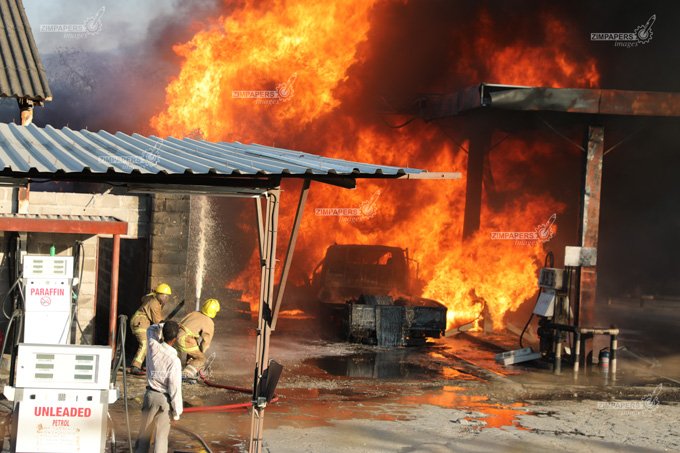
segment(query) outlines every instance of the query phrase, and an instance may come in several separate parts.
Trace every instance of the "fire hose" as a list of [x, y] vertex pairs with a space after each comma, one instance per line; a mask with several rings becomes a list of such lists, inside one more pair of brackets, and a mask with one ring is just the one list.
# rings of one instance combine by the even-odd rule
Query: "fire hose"
[[173, 428], [174, 429], [185, 434], [193, 437], [201, 443], [203, 447], [207, 452], [208, 453], [212, 453], [212, 451], [207, 443], [201, 436], [194, 432], [176, 425], [174, 425]]
[[[126, 315], [121, 314], [118, 318], [118, 338], [116, 354], [117, 357], [114, 357], [114, 364], [111, 382], [115, 386], [117, 371], [122, 368], [123, 380], [123, 394], [127, 432], [127, 436], [129, 451], [133, 452], [133, 446], [131, 438], [131, 433], [129, 415], [127, 391], [127, 381], [126, 364], [125, 349], [126, 339], [127, 319]], [[209, 453], [213, 453], [209, 446], [201, 436], [194, 432], [176, 425], [172, 428], [195, 438], [204, 448]], [[112, 423], [111, 425], [112, 451], [116, 451], [116, 438]], [[110, 421], [111, 419], [110, 414], [108, 414]]]
[[[113, 381], [115, 384], [115, 377], [116, 371], [122, 367], [123, 371], [123, 380], [126, 420], [128, 424], [128, 440], [131, 450], [132, 448], [131, 435], [129, 427], [129, 414], [127, 404], [127, 378], [126, 373], [124, 348], [121, 346], [125, 344], [125, 333], [127, 317], [123, 315], [119, 315], [119, 342], [120, 354], [114, 365]], [[252, 402], [245, 402], [232, 404], [215, 406], [196, 406], [183, 409], [183, 413], [199, 413], [232, 412], [247, 409], [252, 407]], [[246, 394], [252, 394], [252, 389], [244, 387], [233, 386], [216, 383], [208, 379], [203, 373], [199, 371], [199, 376], [202, 382], [207, 386]], [[193, 437], [200, 442], [207, 451], [211, 452], [209, 446], [201, 436], [192, 431], [177, 425], [173, 425], [173, 429]], [[278, 401], [278, 396], [274, 395], [270, 403]], [[112, 433], [114, 437], [116, 433]], [[113, 441], [115, 443], [115, 437]]]
[[[246, 402], [242, 403], [237, 403], [225, 405], [213, 406], [197, 406], [186, 408], [182, 411], [185, 413], [216, 412], [231, 412], [252, 407], [252, 402]], [[246, 394], [252, 394], [252, 389], [248, 388], [219, 384], [209, 380], [203, 373], [199, 371], [199, 376], [202, 382], [207, 386]], [[275, 395], [273, 399], [269, 403], [273, 403], [278, 401], [278, 396]]]

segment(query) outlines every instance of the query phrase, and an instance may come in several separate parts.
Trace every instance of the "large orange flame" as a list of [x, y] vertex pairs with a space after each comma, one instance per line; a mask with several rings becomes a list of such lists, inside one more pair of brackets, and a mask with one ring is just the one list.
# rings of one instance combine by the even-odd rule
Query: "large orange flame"
[[[298, 1], [247, 1], [188, 42], [174, 47], [184, 61], [178, 75], [167, 87], [166, 108], [151, 120], [151, 125], [160, 136], [183, 136], [197, 132], [208, 140], [238, 140], [299, 149], [347, 159], [449, 171], [465, 171], [467, 156], [442, 129], [417, 122], [404, 129], [391, 129], [368, 115], [362, 120], [342, 109], [363, 82], [350, 69], [372, 57], [369, 40], [372, 22], [380, 19], [373, 2], [363, 0], [328, 2]], [[565, 206], [544, 194], [525, 193], [500, 208], [483, 207], [480, 231], [465, 243], [461, 243], [465, 186], [465, 179], [457, 181], [361, 182], [358, 190], [350, 191], [314, 184], [298, 245], [294, 282], [301, 283], [322, 257], [326, 247], [334, 243], [384, 244], [404, 247], [420, 264], [420, 277], [427, 282], [422, 295], [442, 301], [449, 307], [449, 326], [473, 320], [485, 306], [496, 327], [502, 327], [505, 313], [515, 310], [536, 292], [535, 277], [543, 250], [540, 240], [524, 244], [490, 239], [493, 231], [533, 231]], [[517, 85], [562, 86], [598, 86], [599, 77], [594, 60], [569, 56], [569, 28], [552, 17], [544, 17], [542, 33], [548, 41], [542, 45], [519, 43], [500, 45], [479, 34], [464, 45], [452, 45], [459, 50], [451, 69], [470, 84], [486, 80]], [[527, 160], [533, 151], [549, 152], [550, 145], [515, 139], [503, 142], [493, 156], [498, 190], [516, 185], [503, 162]], [[255, 307], [258, 295], [255, 254], [245, 272], [227, 285], [243, 289]], [[313, 214], [317, 207], [347, 207], [364, 209], [364, 215], [356, 218], [325, 217]], [[293, 209], [283, 209], [280, 227], [283, 231], [291, 224]], [[487, 14], [480, 15], [481, 28], [494, 26]], [[284, 204], [294, 205], [293, 189], [284, 193]], [[249, 99], [252, 90], [268, 91], [267, 97]], [[376, 110], [368, 99], [366, 108]]]

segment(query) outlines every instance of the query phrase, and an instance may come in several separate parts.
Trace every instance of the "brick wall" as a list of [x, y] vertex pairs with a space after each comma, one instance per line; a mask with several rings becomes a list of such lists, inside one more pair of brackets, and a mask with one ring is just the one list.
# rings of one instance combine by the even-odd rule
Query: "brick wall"
[[[28, 213], [35, 214], [88, 215], [112, 216], [128, 223], [128, 234], [123, 238], [138, 238], [149, 237], [149, 214], [150, 202], [148, 196], [127, 196], [117, 195], [41, 192], [32, 191], [30, 195]], [[85, 334], [87, 342], [91, 342], [96, 306], [96, 277], [99, 247], [98, 246], [98, 237], [85, 235], [69, 235], [53, 233], [33, 233], [28, 235], [27, 252], [33, 254], [49, 254], [50, 246], [54, 244], [58, 255], [73, 255], [73, 246], [76, 240], [83, 241], [85, 258], [83, 276], [76, 317]], [[4, 296], [8, 288], [7, 265], [4, 258], [8, 235], [0, 233], [1, 240], [0, 261], [0, 295]], [[17, 208], [12, 197], [16, 189], [0, 188], [0, 212], [12, 212]], [[81, 342], [80, 333], [76, 332], [76, 341]]]
[[150, 265], [149, 273], [151, 289], [160, 283], [167, 283], [172, 287], [174, 303], [167, 305], [169, 309], [183, 299], [191, 299], [187, 285], [187, 271], [189, 243], [189, 229], [190, 195], [155, 194], [152, 201], [152, 215]]
[[[30, 195], [28, 213], [35, 214], [89, 215], [113, 216], [128, 223], [128, 235], [122, 238], [149, 238], [150, 244], [148, 271], [150, 289], [162, 282], [168, 283], [173, 291], [174, 300], [169, 309], [182, 299], [193, 300], [189, 292], [194, 290], [187, 287], [187, 263], [189, 248], [190, 197], [186, 195], [158, 194], [151, 196], [131, 196], [94, 194], [42, 192], [32, 191]], [[73, 247], [76, 240], [83, 241], [85, 260], [83, 277], [77, 311], [77, 319], [85, 334], [85, 342], [91, 342], [96, 311], [97, 275], [97, 265], [99, 258], [99, 241], [97, 236], [34, 233], [28, 235], [28, 253], [49, 254], [50, 246], [54, 244], [58, 255], [74, 255]], [[8, 288], [8, 271], [4, 256], [8, 235], [0, 233], [0, 295], [4, 295]], [[0, 188], [0, 212], [16, 212], [16, 189]], [[80, 333], [75, 331], [77, 341], [82, 342]]]

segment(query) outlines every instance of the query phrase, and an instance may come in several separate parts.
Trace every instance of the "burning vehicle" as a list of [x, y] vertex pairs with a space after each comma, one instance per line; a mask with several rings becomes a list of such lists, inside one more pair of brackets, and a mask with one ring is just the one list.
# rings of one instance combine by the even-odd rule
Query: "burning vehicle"
[[412, 296], [421, 292], [423, 285], [417, 275], [417, 263], [408, 257], [408, 250], [384, 245], [336, 245], [328, 247], [324, 258], [315, 268], [311, 283], [324, 319], [328, 319], [337, 332], [351, 341], [386, 346], [412, 345], [423, 344], [428, 337], [437, 338], [446, 330], [447, 308], [435, 300]]

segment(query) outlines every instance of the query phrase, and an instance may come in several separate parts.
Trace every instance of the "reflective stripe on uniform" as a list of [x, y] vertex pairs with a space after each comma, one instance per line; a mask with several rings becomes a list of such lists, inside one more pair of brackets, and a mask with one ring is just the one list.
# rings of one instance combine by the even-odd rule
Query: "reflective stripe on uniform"
[[201, 337], [194, 333], [188, 328], [180, 323], [180, 330], [184, 330], [185, 334], [178, 337], [178, 343], [182, 352], [188, 353], [193, 352], [200, 351], [199, 345], [187, 347], [186, 342], [187, 337], [189, 338], [193, 338], [197, 340]]
[[133, 332], [138, 341], [139, 345], [136, 353], [133, 359], [132, 365], [135, 366], [141, 367], [141, 365], [145, 360], [147, 348], [147, 344], [146, 329], [133, 329]]
[[181, 351], [184, 352], [188, 353], [193, 352], [200, 351], [200, 349], [198, 345], [192, 346], [187, 346], [186, 344], [186, 340], [187, 336], [183, 336], [178, 339], [178, 344], [180, 348]]
[[135, 330], [135, 326], [136, 328], [142, 320], [138, 320], [138, 318], [145, 318], [144, 314], [138, 311], [137, 310], [130, 320], [130, 325], [133, 331]]
[[200, 337], [200, 335], [194, 333], [188, 328], [182, 324], [180, 322], [179, 326], [181, 330], [182, 329], [186, 332], [185, 336], [194, 337], [192, 338], [199, 339]]

